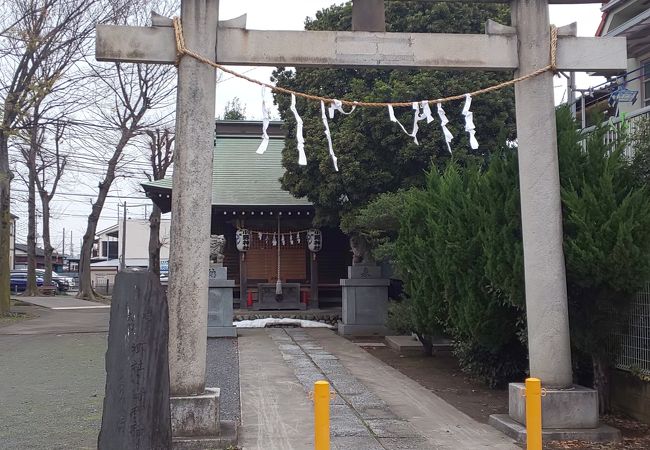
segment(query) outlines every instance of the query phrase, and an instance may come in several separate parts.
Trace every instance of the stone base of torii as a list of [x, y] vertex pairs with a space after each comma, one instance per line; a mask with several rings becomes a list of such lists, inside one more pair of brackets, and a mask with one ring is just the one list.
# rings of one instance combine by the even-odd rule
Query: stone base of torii
[[[304, 66], [317, 67], [357, 66], [393, 68], [516, 70], [517, 76], [531, 73], [550, 64], [548, 2], [568, 3], [572, 0], [516, 0], [512, 2], [512, 27], [487, 26], [487, 35], [386, 33], [380, 0], [354, 0], [353, 9], [355, 32], [304, 32], [244, 30], [240, 21], [218, 24], [219, 0], [181, 0], [181, 12], [186, 46], [209, 60], [232, 65]], [[177, 446], [192, 440], [200, 448], [215, 448], [220, 438], [208, 435], [218, 433], [218, 392], [205, 387], [212, 160], [216, 75], [215, 68], [186, 56], [179, 61], [176, 121], [176, 150], [174, 163], [170, 257], [169, 314], [169, 355], [173, 413], [176, 418]], [[515, 85], [517, 136], [518, 141], [530, 375], [541, 379], [546, 391], [543, 402], [544, 427], [577, 427], [581, 431], [573, 437], [590, 438], [597, 423], [598, 401], [594, 391], [573, 386], [567, 303], [553, 85], [553, 74], [546, 72]], [[152, 27], [120, 27], [103, 25], [97, 26], [96, 56], [98, 60], [170, 64], [177, 63], [175, 39], [170, 20], [158, 17]], [[626, 70], [626, 46], [624, 38], [577, 38], [570, 27], [559, 34], [556, 69], [568, 71]], [[521, 433], [523, 398], [519, 384], [510, 385], [510, 413], [507, 420], [492, 419], [514, 434]]]

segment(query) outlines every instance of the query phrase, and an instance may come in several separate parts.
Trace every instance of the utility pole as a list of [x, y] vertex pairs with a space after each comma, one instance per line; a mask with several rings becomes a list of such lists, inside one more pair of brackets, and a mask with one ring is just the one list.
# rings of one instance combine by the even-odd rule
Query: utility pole
[[126, 215], [127, 205], [126, 200], [123, 204], [123, 216], [122, 239], [122, 245], [121, 266], [121, 270], [125, 270], [126, 266], [125, 256], [126, 248]]
[[570, 107], [572, 116], [575, 120], [577, 114], [576, 99], [576, 87], [575, 72], [571, 71], [569, 75], [568, 86], [569, 95], [568, 96], [568, 100]]
[[66, 235], [65, 228], [63, 228], [63, 238], [62, 249], [62, 253], [63, 257], [65, 257], [65, 253], [66, 249], [65, 241]]

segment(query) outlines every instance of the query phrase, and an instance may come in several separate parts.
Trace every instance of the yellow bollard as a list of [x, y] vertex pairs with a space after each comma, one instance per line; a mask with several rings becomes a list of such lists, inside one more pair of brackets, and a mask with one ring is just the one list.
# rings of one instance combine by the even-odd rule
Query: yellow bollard
[[542, 450], [542, 419], [541, 396], [541, 380], [537, 378], [527, 378], [525, 382], [526, 410], [527, 445], [527, 450]]
[[315, 435], [314, 446], [315, 450], [330, 450], [330, 410], [329, 406], [330, 398], [330, 384], [326, 381], [317, 381], [314, 385], [314, 425]]

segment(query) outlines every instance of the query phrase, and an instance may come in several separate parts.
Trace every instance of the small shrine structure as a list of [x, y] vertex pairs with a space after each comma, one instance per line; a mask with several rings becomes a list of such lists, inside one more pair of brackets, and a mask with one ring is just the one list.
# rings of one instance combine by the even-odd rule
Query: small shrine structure
[[[226, 240], [223, 265], [227, 268], [228, 279], [235, 280], [234, 303], [241, 308], [258, 309], [310, 309], [328, 305], [335, 306], [341, 303], [340, 279], [347, 277], [347, 267], [351, 265], [352, 257], [348, 238], [337, 228], [315, 228], [312, 224], [315, 208], [307, 199], [294, 197], [282, 188], [279, 180], [284, 173], [282, 154], [285, 138], [281, 122], [271, 122], [268, 127], [269, 145], [263, 156], [256, 153], [260, 140], [261, 121], [234, 121], [216, 120], [216, 139], [213, 157], [211, 235], [224, 235]], [[172, 178], [142, 184], [146, 194], [165, 213], [171, 211]]]

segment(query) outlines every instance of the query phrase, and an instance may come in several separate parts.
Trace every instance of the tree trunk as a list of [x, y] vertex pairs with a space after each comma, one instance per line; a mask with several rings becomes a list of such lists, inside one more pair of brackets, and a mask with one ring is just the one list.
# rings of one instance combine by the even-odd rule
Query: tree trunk
[[[91, 213], [88, 217], [87, 228], [83, 238], [80, 256], [79, 271], [79, 290], [77, 296], [79, 298], [96, 301], [98, 295], [92, 287], [90, 266], [92, 257], [92, 250], [94, 242], [98, 221], [115, 174], [115, 166], [121, 153], [121, 149], [109, 163], [109, 167], [104, 181], [99, 184], [99, 190], [97, 200], [93, 203]], [[123, 144], [120, 148], [124, 148]]]
[[161, 249], [160, 234], [161, 210], [154, 202], [152, 211], [149, 218], [150, 224], [149, 254], [149, 270], [159, 276], [160, 274], [160, 247]]
[[79, 288], [77, 298], [82, 298], [93, 301], [96, 300], [96, 296], [92, 286], [90, 267], [92, 255], [92, 249], [94, 241], [94, 236], [96, 231], [97, 221], [93, 220], [89, 217], [86, 232], [84, 235], [80, 254], [79, 273]]
[[43, 217], [42, 228], [43, 242], [45, 265], [44, 285], [48, 286], [52, 286], [52, 262], [53, 248], [51, 245], [49, 217], [50, 211], [48, 195], [41, 195]]
[[27, 275], [27, 285], [24, 295], [29, 296], [34, 296], [38, 294], [38, 290], [36, 280], [36, 192], [36, 175], [35, 170], [36, 158], [34, 146], [35, 142], [31, 141], [28, 158], [28, 223], [27, 246], [27, 256], [28, 260]]
[[423, 347], [423, 354], [426, 356], [432, 356], [433, 354], [433, 346], [432, 337], [430, 336], [422, 335], [418, 333], [417, 334], [418, 340], [422, 343]]
[[[101, 207], [99, 204], [100, 199], [93, 204], [92, 211], [88, 219], [86, 232], [83, 237], [79, 267], [79, 289], [77, 297], [93, 301], [97, 299], [97, 295], [92, 287], [90, 266], [92, 257], [92, 250], [98, 221], [106, 194], [104, 194], [101, 200]], [[100, 196], [101, 198], [101, 189]]]
[[610, 411], [610, 368], [607, 359], [597, 355], [592, 355], [593, 377], [593, 388], [597, 390], [599, 403], [599, 412], [601, 415]]
[[8, 157], [8, 135], [0, 129], [0, 316], [9, 313], [10, 309], [10, 270], [11, 266], [10, 249], [11, 234], [10, 195], [10, 186], [13, 175], [9, 168]]

